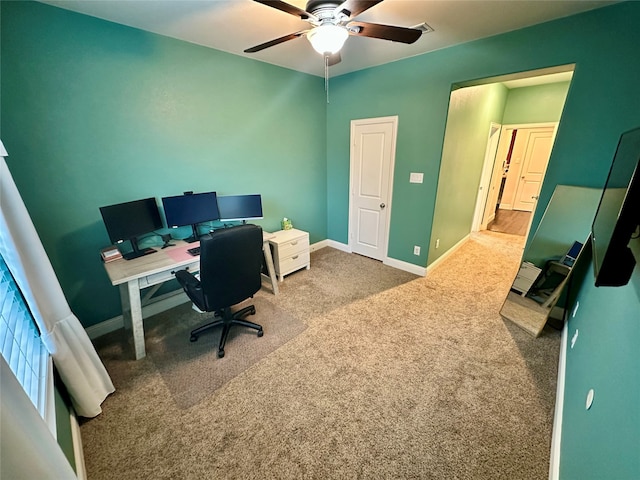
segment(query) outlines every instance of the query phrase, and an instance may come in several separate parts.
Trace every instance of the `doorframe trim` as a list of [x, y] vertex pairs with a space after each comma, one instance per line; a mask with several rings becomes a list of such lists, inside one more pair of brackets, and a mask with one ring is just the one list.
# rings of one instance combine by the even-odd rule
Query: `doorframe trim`
[[353, 249], [354, 235], [352, 228], [352, 207], [354, 191], [354, 163], [355, 159], [354, 138], [354, 133], [356, 126], [392, 122], [391, 155], [389, 168], [388, 189], [388, 200], [386, 204], [387, 212], [387, 219], [384, 233], [383, 250], [383, 263], [389, 262], [388, 251], [388, 246], [392, 209], [393, 187], [395, 168], [397, 137], [399, 118], [398, 114], [392, 116], [376, 117], [350, 120], [350, 133], [349, 146], [350, 154], [349, 177], [349, 195], [348, 218], [348, 246], [351, 251]]
[[[500, 139], [503, 133], [502, 124], [491, 121], [488, 133], [483, 166], [479, 185], [477, 195], [476, 203], [472, 223], [471, 232], [476, 232], [480, 230], [484, 214], [492, 180], [492, 176], [496, 161]], [[497, 134], [498, 135], [495, 148], [491, 148], [492, 137]], [[479, 192], [484, 188], [484, 192]], [[494, 126], [496, 129], [494, 132]]]
[[[560, 121], [554, 122], [525, 123], [511, 124], [502, 124], [500, 131], [500, 139], [502, 139], [506, 131], [510, 129], [535, 128], [553, 127], [552, 143], [549, 161], [551, 160], [551, 155], [553, 154], [553, 150], [555, 146], [555, 141]], [[525, 238], [528, 238], [535, 213], [539, 203], [537, 201], [533, 211], [532, 209], [530, 220], [525, 234]], [[494, 165], [497, 160], [497, 150], [493, 161]], [[543, 179], [543, 183], [546, 176], [546, 170]], [[485, 155], [485, 163], [488, 161]], [[486, 165], [483, 163], [483, 170]], [[476, 210], [477, 208], [477, 199], [476, 201]], [[547, 168], [548, 170], [548, 163]]]

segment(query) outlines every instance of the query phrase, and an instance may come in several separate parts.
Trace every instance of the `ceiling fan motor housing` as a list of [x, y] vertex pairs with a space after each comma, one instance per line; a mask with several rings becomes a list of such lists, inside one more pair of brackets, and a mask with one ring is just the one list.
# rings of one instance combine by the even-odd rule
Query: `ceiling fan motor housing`
[[335, 2], [324, 0], [310, 0], [307, 4], [305, 10], [313, 15], [319, 19], [323, 24], [323, 20], [328, 20], [332, 23], [336, 23], [340, 21], [340, 19], [335, 17], [335, 10], [342, 2]]

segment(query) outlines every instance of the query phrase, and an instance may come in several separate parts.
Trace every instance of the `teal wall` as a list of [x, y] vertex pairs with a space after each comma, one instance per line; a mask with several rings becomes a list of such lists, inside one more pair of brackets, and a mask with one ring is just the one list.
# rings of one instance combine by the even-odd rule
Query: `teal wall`
[[72, 407], [65, 389], [64, 385], [59, 384], [56, 378], [56, 385], [54, 390], [55, 404], [56, 434], [56, 439], [60, 447], [73, 469], [77, 472], [77, 468], [74, 449], [72, 428], [70, 416], [72, 412]]
[[[534, 223], [533, 233], [557, 183], [599, 188], [603, 185], [620, 133], [640, 125], [640, 60], [636, 52], [640, 41], [640, 2], [629, 2], [330, 79], [330, 104], [325, 105], [324, 80], [35, 3], [1, 2], [1, 136], [10, 154], [9, 165], [74, 311], [87, 326], [119, 314], [117, 291], [109, 285], [95, 252], [108, 241], [97, 210], [99, 206], [129, 199], [214, 189], [222, 193], [261, 192], [265, 199], [266, 229], [276, 229], [281, 216], [291, 217], [296, 225], [310, 231], [313, 242], [327, 238], [348, 244], [349, 126], [352, 119], [399, 115], [389, 253], [391, 257], [424, 267], [430, 254], [427, 244], [435, 219], [438, 182], [452, 84], [559, 65], [576, 64]], [[637, 269], [629, 287], [595, 289], [588, 274], [580, 285], [580, 308], [569, 324], [570, 335], [579, 323], [583, 342], [568, 352], [560, 471], [562, 478], [631, 478], [638, 470], [638, 391], [640, 387], [638, 362], [640, 291]], [[593, 410], [584, 413], [586, 388], [597, 388]], [[424, 172], [424, 184], [408, 184], [409, 172]], [[413, 245], [426, 245], [420, 258], [412, 255]]]
[[74, 313], [88, 326], [120, 314], [119, 291], [110, 285], [99, 258], [98, 249], [109, 244], [98, 207], [151, 196], [158, 198], [187, 191], [216, 191], [220, 194], [262, 193], [265, 218], [261, 223], [265, 229], [276, 230], [283, 215], [292, 219], [295, 226], [309, 231], [312, 243], [326, 238], [325, 95], [322, 79], [33, 2], [1, 2], [2, 139], [9, 154], [7, 161]]
[[[438, 178], [437, 195], [433, 220], [428, 262], [430, 264], [470, 233], [485, 156], [491, 122], [502, 123], [503, 112], [508, 96], [508, 89], [499, 83], [458, 89], [451, 92], [441, 164]], [[438, 249], [435, 248], [436, 239], [440, 240]]]
[[[327, 163], [328, 189], [328, 236], [334, 240], [348, 244], [349, 123], [352, 119], [392, 115], [399, 115], [392, 216], [390, 223], [389, 256], [425, 267], [425, 258], [412, 255], [413, 245], [422, 245], [431, 235], [449, 96], [452, 85], [479, 79], [561, 65], [577, 64], [564, 108], [557, 138], [541, 194], [540, 205], [545, 207], [557, 183], [599, 187], [603, 184], [619, 133], [639, 124], [637, 87], [640, 76], [640, 64], [636, 60], [640, 34], [635, 24], [640, 16], [640, 3], [630, 2], [578, 15], [338, 77], [331, 80], [331, 102], [328, 108]], [[410, 171], [425, 172], [423, 185], [408, 184]], [[544, 209], [539, 208], [534, 218], [533, 232]], [[576, 168], [577, 158], [581, 168]]]
[[560, 82], [556, 83], [528, 87], [516, 88], [509, 90], [507, 101], [502, 119], [502, 123], [506, 125], [512, 124], [556, 122], [560, 121], [563, 108], [569, 88], [570, 82]]
[[[640, 267], [636, 266], [630, 283], [623, 287], [595, 287], [592, 264], [585, 262], [582, 282], [572, 281], [578, 291], [573, 303], [575, 316], [569, 319], [567, 336], [570, 341], [578, 333], [574, 348], [567, 346], [560, 470], [560, 479], [600, 480], [604, 479], [631, 480], [640, 479]], [[636, 259], [640, 260], [640, 238], [630, 242]], [[590, 410], [586, 409], [586, 398], [590, 389], [594, 389], [594, 399]]]

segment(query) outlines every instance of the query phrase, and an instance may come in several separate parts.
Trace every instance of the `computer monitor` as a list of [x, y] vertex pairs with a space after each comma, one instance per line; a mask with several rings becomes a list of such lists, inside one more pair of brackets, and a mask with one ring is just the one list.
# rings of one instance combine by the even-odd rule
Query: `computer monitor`
[[246, 222], [247, 220], [262, 219], [263, 213], [260, 193], [259, 194], [245, 195], [222, 196], [218, 197], [218, 205], [221, 221], [241, 221]]
[[103, 221], [111, 242], [114, 244], [119, 244], [127, 240], [131, 242], [132, 250], [133, 251], [122, 255], [128, 260], [156, 252], [152, 248], [139, 249], [137, 243], [137, 237], [163, 227], [158, 207], [155, 198], [152, 197], [143, 199], [106, 206], [100, 208]]
[[198, 193], [187, 193], [177, 196], [163, 197], [162, 201], [168, 228], [174, 228], [191, 225], [192, 229], [192, 235], [184, 240], [190, 243], [199, 240], [200, 236], [197, 230], [198, 224], [209, 221], [217, 220], [220, 218], [218, 208], [217, 197], [216, 192]]

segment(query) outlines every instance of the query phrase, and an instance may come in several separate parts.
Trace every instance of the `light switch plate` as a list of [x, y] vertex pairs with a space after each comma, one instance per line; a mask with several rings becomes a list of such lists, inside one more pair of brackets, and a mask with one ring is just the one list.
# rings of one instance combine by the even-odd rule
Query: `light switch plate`
[[423, 183], [423, 178], [424, 174], [422, 173], [415, 172], [411, 172], [410, 175], [410, 183]]

